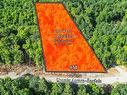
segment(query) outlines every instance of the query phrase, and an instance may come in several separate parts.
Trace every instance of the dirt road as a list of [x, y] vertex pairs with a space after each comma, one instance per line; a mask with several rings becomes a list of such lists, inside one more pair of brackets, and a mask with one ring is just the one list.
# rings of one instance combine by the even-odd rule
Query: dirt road
[[[127, 71], [126, 71], [122, 68], [119, 66], [115, 66], [114, 69], [118, 71], [118, 72], [114, 74], [115, 75], [110, 74], [110, 72], [103, 74], [105, 73], [101, 74], [103, 73], [99, 74], [101, 73], [85, 73], [81, 75], [83, 76], [78, 78], [76, 77], [71, 77], [65, 76], [67, 77], [55, 75], [46, 75], [46, 74], [42, 76], [41, 74], [40, 77], [46, 77], [44, 78], [48, 81], [55, 82], [66, 82], [68, 81], [79, 84], [87, 84], [91, 82], [95, 82], [97, 84], [108, 84], [123, 83], [127, 83]], [[26, 74], [29, 73], [25, 71], [23, 72], [19, 75], [18, 75], [14, 72], [9, 72], [8, 74], [4, 75], [0, 75], [0, 78], [11, 77], [13, 79], [20, 77]], [[32, 74], [32, 72], [28, 72], [31, 74]]]

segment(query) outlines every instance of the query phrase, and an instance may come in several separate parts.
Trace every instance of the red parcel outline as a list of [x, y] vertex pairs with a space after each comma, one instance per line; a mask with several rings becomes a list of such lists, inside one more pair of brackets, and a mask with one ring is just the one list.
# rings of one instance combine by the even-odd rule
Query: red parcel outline
[[[79, 72], [98, 73], [103, 73], [107, 72], [106, 70], [99, 60], [96, 56], [94, 52], [90, 46], [87, 42], [84, 36], [80, 30], [71, 18], [71, 17], [65, 7], [62, 3], [53, 3], [46, 2], [42, 3], [35, 3], [36, 12], [38, 21], [38, 23], [40, 34], [42, 45], [43, 54], [44, 56], [45, 68], [47, 72]], [[68, 44], [66, 45], [67, 42], [62, 42], [62, 44], [60, 44], [57, 42], [55, 42], [55, 37], [57, 34], [58, 36], [58, 31], [66, 30], [70, 32], [59, 32], [62, 35], [68, 35], [68, 33], [72, 35], [74, 37], [66, 38], [58, 38], [61, 40], [68, 40], [73, 44]]]

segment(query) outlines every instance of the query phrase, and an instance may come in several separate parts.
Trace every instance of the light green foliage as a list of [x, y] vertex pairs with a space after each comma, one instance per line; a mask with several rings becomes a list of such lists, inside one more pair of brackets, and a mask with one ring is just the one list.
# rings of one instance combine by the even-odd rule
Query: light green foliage
[[74, 93], [72, 88], [70, 84], [71, 83], [66, 83], [68, 84], [65, 84], [64, 90], [62, 94], [63, 95], [73, 95], [73, 93]]
[[88, 85], [88, 88], [90, 95], [104, 95], [104, 90], [100, 87], [95, 84], [91, 83], [93, 84]]
[[51, 91], [53, 91], [49, 94], [52, 95], [61, 95], [61, 93], [62, 93], [64, 89], [62, 88], [64, 88], [63, 84], [59, 83], [54, 83], [56, 84], [51, 84], [53, 85]]
[[[13, 80], [9, 78], [4, 78], [6, 79], [0, 79], [0, 95], [29, 95], [30, 94], [30, 90], [27, 88], [22, 88], [23, 83], [19, 83], [22, 82], [18, 79]], [[21, 81], [24, 82], [25, 82], [25, 80]], [[24, 83], [24, 85], [25, 85], [25, 84]]]
[[42, 55], [41, 46], [37, 24], [35, 12], [34, 5], [33, 5], [31, 0], [1, 0], [0, 3], [0, 41], [0, 64], [11, 64], [28, 63], [33, 63], [38, 64], [36, 65], [42, 64]]
[[[108, 68], [114, 63], [121, 65], [127, 65], [127, 48], [126, 50], [127, 44], [127, 1], [125, 0], [33, 0], [33, 2], [63, 2], [72, 17], [77, 24], [80, 29], [81, 30], [98, 57], [106, 68]], [[41, 49], [41, 45], [38, 27], [37, 26], [37, 21], [34, 6], [32, 3], [32, 0], [0, 0], [0, 64], [10, 64], [25, 63], [29, 63], [42, 64], [43, 62], [41, 53], [42, 53]]]
[[86, 90], [85, 85], [79, 85], [79, 89], [78, 90], [77, 95], [90, 95], [90, 94], [86, 92]]
[[45, 94], [48, 95], [49, 92], [48, 87], [48, 83], [47, 82], [44, 78], [40, 80], [39, 83], [39, 88], [38, 89], [40, 93], [41, 91], [41, 94]]
[[111, 93], [111, 95], [127, 95], [127, 85], [123, 84], [120, 84], [116, 85], [113, 89]]
[[113, 64], [115, 63], [121, 65], [127, 65], [127, 52], [125, 47], [127, 46], [127, 23], [127, 1], [125, 0], [121, 1], [117, 0], [81, 0], [75, 1], [77, 0], [74, 0], [70, 1], [64, 1], [65, 5], [76, 23], [85, 36], [89, 43], [93, 48], [98, 58], [99, 58], [106, 68], [108, 68]]
[[[76, 85], [74, 86], [70, 85], [70, 83], [52, 83], [48, 82], [44, 79], [40, 79], [39, 77], [25, 76], [25, 77], [14, 79], [13, 80], [10, 78], [0, 79], [0, 95], [127, 95], [127, 85], [125, 84], [118, 84], [114, 86], [113, 85], [111, 91], [109, 91], [107, 90], [109, 86], [108, 84], [107, 86], [105, 85], [104, 87], [99, 85], [94, 84], [82, 85], [84, 84], [80, 85], [82, 84], [77, 85], [78, 87], [79, 88], [76, 88], [75, 87]], [[105, 86], [107, 89], [104, 90]], [[74, 87], [75, 89], [74, 91]]]

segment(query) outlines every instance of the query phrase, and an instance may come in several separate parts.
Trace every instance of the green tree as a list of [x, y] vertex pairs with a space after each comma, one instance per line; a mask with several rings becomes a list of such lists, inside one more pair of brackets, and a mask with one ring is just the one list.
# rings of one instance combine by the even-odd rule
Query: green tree
[[18, 94], [16, 95], [30, 95], [29, 89], [25, 88], [24, 89], [18, 90]]
[[100, 87], [95, 84], [91, 83], [92, 84], [89, 84], [87, 88], [87, 93], [88, 91], [90, 95], [104, 95], [104, 89], [103, 91], [102, 87]]
[[51, 85], [53, 85], [51, 89], [51, 91], [50, 95], [61, 95], [63, 91], [63, 84], [59, 83], [54, 83]]
[[88, 95], [90, 94], [86, 92], [86, 89], [84, 85], [79, 85], [77, 95]]
[[64, 89], [63, 93], [61, 94], [64, 95], [73, 95], [73, 90], [70, 84], [71, 83], [66, 83]]
[[38, 91], [42, 94], [49, 95], [50, 90], [49, 92], [49, 90], [47, 81], [43, 78], [44, 79], [39, 80], [39, 86]]
[[120, 84], [116, 85], [113, 89], [111, 93], [111, 95], [127, 95], [127, 85], [125, 84]]

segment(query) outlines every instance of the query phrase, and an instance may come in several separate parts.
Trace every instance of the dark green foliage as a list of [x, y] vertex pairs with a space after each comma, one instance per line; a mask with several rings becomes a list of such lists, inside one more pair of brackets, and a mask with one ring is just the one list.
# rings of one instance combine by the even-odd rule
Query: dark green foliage
[[0, 64], [11, 64], [28, 63], [33, 63], [37, 64], [37, 65], [42, 63], [41, 47], [40, 42], [39, 33], [37, 25], [36, 17], [35, 12], [34, 5], [33, 5], [31, 0], [1, 0], [0, 3], [1, 7], [0, 8]]
[[91, 84], [86, 87], [88, 91], [90, 94], [91, 95], [104, 95], [104, 89], [103, 91], [102, 87], [100, 87], [95, 84]]
[[23, 85], [27, 85], [25, 84], [23, 83], [28, 81], [23, 80], [22, 83], [20, 83], [21, 81], [18, 79], [13, 80], [9, 78], [4, 78], [6, 79], [0, 79], [0, 95], [30, 95], [30, 90], [27, 88], [21, 86]]
[[11, 78], [0, 79], [0, 95], [127, 95], [127, 85], [125, 84], [118, 84], [112, 87], [112, 91], [108, 91], [108, 90], [104, 88], [109, 88], [109, 85], [104, 85], [104, 87], [99, 85], [93, 84], [84, 85], [79, 84], [77, 88], [76, 88], [74, 92], [74, 90], [75, 86], [70, 83], [52, 83], [48, 82], [44, 79], [45, 78], [41, 79], [38, 77], [33, 77], [28, 76], [24, 77], [15, 79], [12, 80]]
[[63, 2], [72, 17], [77, 24], [78, 26], [85, 36], [89, 43], [93, 48], [98, 58], [99, 58], [106, 68], [108, 68], [113, 64], [111, 63], [116, 63], [120, 65], [127, 65], [127, 11], [127, 1], [125, 0], [0, 0], [0, 64], [8, 64], [27, 63], [31, 63], [42, 64], [43, 60], [42, 61], [41, 48], [39, 34], [34, 6], [31, 2]]
[[[75, 3], [67, 4], [65, 1], [66, 7], [67, 5], [68, 10], [71, 14], [75, 21], [79, 26], [79, 27], [85, 36], [89, 43], [93, 48], [96, 54], [102, 62], [106, 68], [110, 67], [112, 63], [116, 63], [122, 65], [126, 65], [127, 61], [127, 52], [125, 48], [126, 48], [127, 42], [127, 31], [126, 26], [127, 28], [126, 20], [125, 18], [127, 17], [126, 15], [127, 5], [127, 1], [123, 0], [122, 2], [117, 0], [100, 0], [102, 1], [96, 0], [88, 0], [90, 1], [84, 0], [86, 1], [79, 0], [76, 2], [74, 2], [74, 0], [71, 1]], [[80, 11], [80, 7], [82, 8]], [[69, 5], [69, 9], [68, 7]]]

